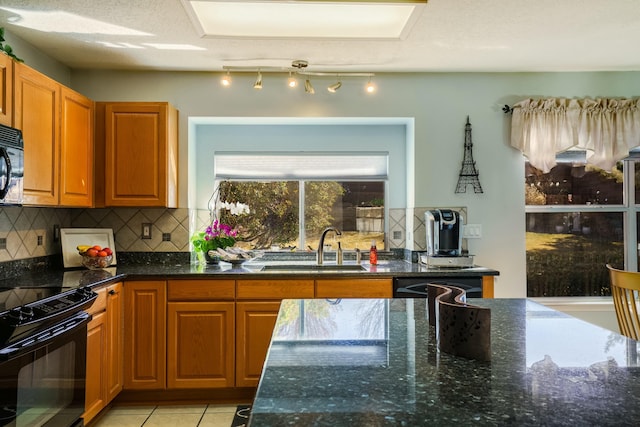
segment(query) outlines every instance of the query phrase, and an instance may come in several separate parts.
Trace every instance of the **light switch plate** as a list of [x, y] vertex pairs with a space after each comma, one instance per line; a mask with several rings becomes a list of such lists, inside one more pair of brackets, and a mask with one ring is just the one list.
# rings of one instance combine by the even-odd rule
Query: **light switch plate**
[[467, 224], [463, 226], [463, 238], [472, 239], [477, 238], [481, 238], [482, 236], [482, 229], [481, 224]]

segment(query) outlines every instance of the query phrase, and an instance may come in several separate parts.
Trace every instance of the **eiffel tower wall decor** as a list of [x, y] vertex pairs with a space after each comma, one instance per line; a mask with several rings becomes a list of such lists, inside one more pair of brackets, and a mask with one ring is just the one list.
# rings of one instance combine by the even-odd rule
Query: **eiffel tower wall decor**
[[455, 193], [466, 193], [466, 188], [469, 184], [473, 186], [475, 193], [483, 193], [483, 191], [479, 179], [479, 174], [476, 168], [472, 153], [472, 147], [473, 147], [471, 131], [471, 125], [469, 121], [469, 116], [467, 116], [467, 120], [465, 128], [464, 157], [462, 163], [462, 165]]

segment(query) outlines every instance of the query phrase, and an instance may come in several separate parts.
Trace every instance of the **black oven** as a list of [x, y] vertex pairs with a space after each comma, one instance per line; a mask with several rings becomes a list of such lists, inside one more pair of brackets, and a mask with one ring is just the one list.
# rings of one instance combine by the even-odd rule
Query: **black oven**
[[[82, 417], [85, 401], [86, 359], [87, 325], [91, 317], [82, 310], [92, 303], [97, 295], [89, 289], [79, 288], [71, 291], [57, 292], [42, 300], [12, 308], [0, 314], [0, 426], [23, 427], [29, 426], [66, 427], [83, 425]], [[18, 289], [10, 292], [17, 293], [30, 291]]]

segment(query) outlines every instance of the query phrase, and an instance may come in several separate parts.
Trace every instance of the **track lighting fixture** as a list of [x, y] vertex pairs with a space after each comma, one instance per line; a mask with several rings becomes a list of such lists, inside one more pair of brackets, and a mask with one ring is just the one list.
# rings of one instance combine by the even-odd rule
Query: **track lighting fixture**
[[335, 83], [329, 86], [328, 86], [327, 90], [332, 93], [335, 93], [342, 85], [343, 84], [339, 81]]
[[227, 74], [222, 78], [221, 83], [223, 86], [227, 87], [231, 85], [231, 81], [232, 81], [229, 70], [228, 72], [227, 70]]
[[338, 80], [327, 86], [327, 90], [331, 93], [337, 92], [342, 86], [342, 82], [343, 78], [369, 78], [364, 90], [371, 94], [377, 91], [376, 85], [372, 82], [372, 78], [375, 74], [367, 72], [351, 72], [307, 71], [308, 62], [304, 60], [294, 60], [290, 66], [282, 67], [275, 66], [245, 67], [236, 67], [224, 66], [223, 70], [226, 74], [222, 77], [221, 84], [226, 87], [231, 85], [231, 79], [230, 72], [251, 73], [258, 73], [253, 88], [260, 90], [263, 86], [263, 78], [262, 71], [277, 74], [288, 73], [287, 86], [295, 89], [298, 85], [297, 75], [304, 79], [304, 87], [305, 93], [314, 94], [315, 90], [310, 80], [312, 78], [316, 78], [331, 77]]
[[309, 79], [306, 79], [305, 82], [305, 92], [309, 94], [314, 94], [315, 92], [315, 91]]
[[291, 88], [295, 88], [297, 85], [297, 80], [292, 75], [291, 70], [289, 73], [288, 84], [288, 86]]
[[366, 86], [365, 87], [366, 92], [369, 93], [373, 93], [376, 91], [376, 87], [371, 80], [371, 76]]
[[255, 89], [262, 89], [262, 75], [259, 69], [258, 71], [258, 75], [253, 87]]

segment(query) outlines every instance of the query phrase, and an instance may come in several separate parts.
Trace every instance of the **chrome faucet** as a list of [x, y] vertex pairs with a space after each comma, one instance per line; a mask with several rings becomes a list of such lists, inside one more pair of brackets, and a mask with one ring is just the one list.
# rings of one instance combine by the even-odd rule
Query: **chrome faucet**
[[337, 236], [341, 235], [341, 232], [337, 229], [332, 227], [328, 227], [330, 228], [327, 228], [323, 231], [320, 239], [318, 248], [317, 253], [317, 264], [322, 266], [323, 262], [324, 242], [326, 234], [331, 231], [333, 231]]

